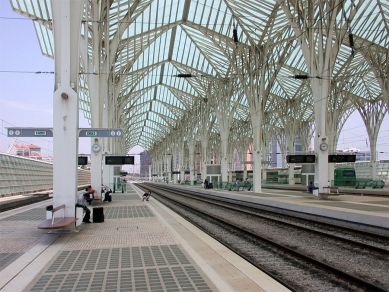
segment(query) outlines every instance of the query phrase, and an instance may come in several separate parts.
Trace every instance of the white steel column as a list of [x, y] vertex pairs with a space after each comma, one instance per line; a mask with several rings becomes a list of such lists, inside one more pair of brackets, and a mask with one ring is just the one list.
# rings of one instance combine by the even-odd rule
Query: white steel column
[[[91, 138], [91, 148], [93, 144], [99, 144], [101, 150], [96, 153], [91, 150], [91, 184], [95, 191], [95, 198], [101, 198], [102, 172], [102, 162], [103, 144], [102, 138]], [[90, 97], [91, 101], [90, 105], [91, 111], [91, 122], [92, 128], [101, 128], [101, 122], [99, 106], [100, 101], [99, 90], [99, 80], [98, 76], [93, 75], [94, 78], [90, 78]]]
[[[114, 166], [110, 165], [105, 165], [105, 162], [102, 162], [103, 174], [103, 184], [109, 186], [110, 186], [110, 183], [114, 183], [113, 178], [113, 176]], [[111, 144], [112, 138], [105, 138], [103, 142], [104, 147], [102, 153], [102, 160], [105, 160], [105, 156], [108, 155], [112, 154], [112, 146]], [[109, 115], [108, 111], [105, 107], [102, 112], [103, 119], [102, 126], [108, 128], [108, 115]]]
[[166, 157], [166, 168], [168, 183], [172, 182], [171, 181], [171, 162], [172, 156], [171, 154], [167, 154]]
[[[74, 217], [78, 181], [77, 174], [78, 137], [79, 105], [78, 101], [79, 61], [79, 47], [81, 20], [83, 8], [83, 1], [57, 0], [51, 0], [53, 15], [53, 24], [55, 51], [55, 89], [53, 97], [53, 154], [54, 158], [53, 173], [53, 200], [54, 207], [64, 204], [66, 205], [65, 216], [70, 217]], [[69, 228], [75, 228], [71, 224]]]
[[201, 168], [202, 166], [201, 174], [201, 178], [203, 182], [207, 177], [207, 168], [208, 162], [207, 155], [208, 157], [207, 151], [208, 143], [204, 143], [203, 141], [202, 146], [202, 161]]
[[190, 185], [193, 185], [194, 178], [194, 174], [195, 154], [195, 141], [188, 141], [189, 157], [189, 161], [190, 179]]
[[[173, 148], [173, 153], [172, 157], [173, 163], [172, 161], [173, 165], [173, 169], [171, 169], [175, 172], [177, 172], [178, 168], [177, 159], [177, 148]], [[177, 184], [178, 176], [179, 175], [175, 173], [173, 176], [173, 183], [176, 184]]]
[[184, 153], [185, 149], [184, 144], [183, 142], [182, 145], [180, 152], [180, 180], [180, 184], [184, 184], [185, 182], [185, 169], [184, 164], [185, 166], [184, 159]]

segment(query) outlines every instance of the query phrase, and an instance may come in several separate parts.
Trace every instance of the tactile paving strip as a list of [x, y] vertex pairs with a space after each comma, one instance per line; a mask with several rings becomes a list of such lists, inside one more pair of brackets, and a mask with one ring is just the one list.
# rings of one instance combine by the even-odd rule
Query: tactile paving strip
[[35, 209], [28, 210], [24, 212], [17, 214], [1, 219], [1, 221], [29, 221], [33, 220], [42, 221], [46, 219], [46, 212], [44, 208], [33, 208]]
[[389, 212], [389, 208], [386, 206], [373, 206], [369, 205], [355, 204], [345, 202], [341, 202], [337, 201], [335, 202], [308, 202], [311, 204], [315, 204], [319, 205], [335, 207], [349, 209], [361, 211], [376, 212], [382, 212], [386, 213]]
[[115, 201], [130, 200], [140, 200], [140, 196], [135, 194], [136, 195], [127, 194], [129, 195], [117, 194], [112, 194], [111, 197], [112, 195], [112, 199], [115, 203]]
[[136, 194], [137, 192], [134, 190], [127, 190], [126, 193]]
[[154, 246], [88, 250], [66, 251], [61, 252], [48, 268], [32, 286], [31, 291], [156, 291], [213, 291], [177, 245], [168, 245], [166, 246]]
[[[47, 231], [43, 230], [37, 228], [38, 222], [32, 220], [41, 220], [41, 218], [45, 219], [45, 210], [41, 208], [37, 208], [2, 219], [0, 225], [0, 236], [1, 240], [0, 249], [0, 270], [2, 270], [42, 240], [42, 237], [46, 235]], [[26, 221], [21, 221], [29, 216], [33, 217], [33, 219]]]
[[7, 266], [14, 261], [24, 253], [1, 253], [0, 256], [0, 271], [4, 269]]
[[119, 219], [107, 220], [103, 223], [97, 223], [85, 225], [83, 226], [82, 231], [74, 235], [63, 248], [65, 250], [78, 250], [85, 249], [108, 248], [119, 247], [142, 246], [165, 245], [177, 244], [178, 243], [174, 237], [169, 233], [167, 229], [155, 216], [151, 218]]
[[367, 201], [362, 203], [374, 204], [379, 205], [389, 206], [389, 200], [385, 200], [387, 201]]
[[[267, 194], [259, 193], [251, 194], [250, 192], [250, 195], [257, 197], [270, 197], [274, 198], [275, 196], [272, 194]], [[288, 197], [287, 195], [277, 194], [277, 197], [281, 197], [280, 198], [284, 197]]]
[[109, 219], [128, 218], [149, 217], [154, 217], [154, 215], [151, 211], [147, 206], [118, 206], [116, 207], [104, 207], [104, 215], [105, 219]]

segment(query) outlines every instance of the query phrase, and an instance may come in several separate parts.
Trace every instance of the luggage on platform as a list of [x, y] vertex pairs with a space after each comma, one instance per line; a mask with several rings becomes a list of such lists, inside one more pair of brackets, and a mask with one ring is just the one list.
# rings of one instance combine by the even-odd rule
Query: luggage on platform
[[93, 210], [93, 223], [100, 223], [104, 222], [104, 214], [103, 207], [94, 207]]

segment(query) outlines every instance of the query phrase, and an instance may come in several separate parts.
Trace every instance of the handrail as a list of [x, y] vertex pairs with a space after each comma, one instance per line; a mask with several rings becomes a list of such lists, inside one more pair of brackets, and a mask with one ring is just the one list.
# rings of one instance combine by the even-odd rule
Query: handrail
[[[54, 222], [55, 218], [54, 213], [59, 210], [64, 209], [67, 207], [65, 206], [67, 205], [63, 204], [59, 206], [54, 208], [51, 210], [52, 214], [52, 225], [54, 225]], [[65, 212], [63, 212], [63, 218], [65, 218]]]

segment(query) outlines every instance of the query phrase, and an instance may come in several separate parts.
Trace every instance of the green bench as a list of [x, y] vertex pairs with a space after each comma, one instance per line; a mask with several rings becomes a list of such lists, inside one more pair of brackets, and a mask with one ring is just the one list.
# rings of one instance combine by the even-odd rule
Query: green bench
[[358, 189], [372, 188], [373, 189], [382, 188], [385, 186], [385, 182], [382, 180], [371, 180], [367, 179], [365, 180], [357, 180], [355, 188]]

